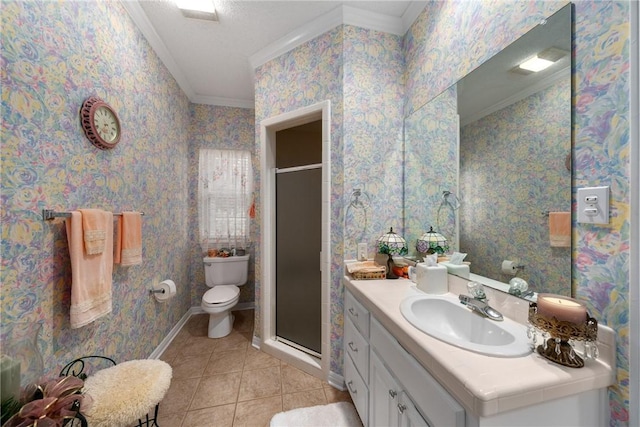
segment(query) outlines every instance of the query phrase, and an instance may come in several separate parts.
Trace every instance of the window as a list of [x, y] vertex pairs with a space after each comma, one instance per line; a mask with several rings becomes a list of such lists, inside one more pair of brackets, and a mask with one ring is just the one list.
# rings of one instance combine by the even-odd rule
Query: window
[[253, 181], [252, 174], [251, 153], [246, 150], [233, 150], [201, 149], [199, 157], [199, 184], [198, 193], [200, 242], [204, 252], [208, 249], [237, 248], [245, 248], [249, 240], [249, 224]]

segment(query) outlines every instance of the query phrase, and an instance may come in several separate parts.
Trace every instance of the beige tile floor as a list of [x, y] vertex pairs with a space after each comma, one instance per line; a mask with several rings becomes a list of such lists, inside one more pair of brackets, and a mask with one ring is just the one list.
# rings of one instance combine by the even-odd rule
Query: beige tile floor
[[341, 401], [351, 401], [349, 394], [334, 388], [327, 383], [271, 356], [251, 346], [254, 314], [253, 310], [234, 311], [235, 319], [232, 333], [226, 337], [213, 339], [207, 337], [208, 314], [200, 314], [192, 316], [160, 358], [173, 366], [173, 376], [170, 388], [160, 406], [158, 424], [163, 427], [181, 427], [268, 426], [272, 416], [278, 412]]

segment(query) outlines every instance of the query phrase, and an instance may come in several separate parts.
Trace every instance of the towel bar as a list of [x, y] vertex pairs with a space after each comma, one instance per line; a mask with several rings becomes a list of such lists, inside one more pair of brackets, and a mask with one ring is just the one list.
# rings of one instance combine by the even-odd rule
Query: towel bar
[[[49, 209], [43, 209], [42, 212], [42, 217], [43, 221], [53, 220], [53, 219], [57, 218], [62, 217], [66, 218], [71, 217], [71, 212], [56, 212], [55, 210]], [[122, 213], [114, 213], [113, 216], [118, 216], [122, 215]], [[144, 215], [144, 212], [140, 212], [141, 215]]]

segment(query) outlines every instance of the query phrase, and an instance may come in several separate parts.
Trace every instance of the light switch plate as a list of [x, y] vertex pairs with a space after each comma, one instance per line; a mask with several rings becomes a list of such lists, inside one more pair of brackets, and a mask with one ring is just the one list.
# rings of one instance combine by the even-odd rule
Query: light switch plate
[[577, 222], [591, 224], [609, 224], [609, 186], [603, 186], [601, 187], [589, 187], [577, 189]]

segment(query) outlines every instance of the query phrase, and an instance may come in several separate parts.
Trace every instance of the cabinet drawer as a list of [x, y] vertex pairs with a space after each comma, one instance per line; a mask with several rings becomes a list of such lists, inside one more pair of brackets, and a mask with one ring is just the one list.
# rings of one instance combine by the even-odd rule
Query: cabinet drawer
[[366, 340], [369, 338], [369, 313], [367, 309], [359, 303], [349, 291], [345, 290], [345, 301], [344, 306], [346, 318], [350, 319]]
[[454, 398], [414, 359], [376, 319], [372, 319], [370, 345], [385, 363], [411, 398], [420, 412], [424, 415], [430, 425], [437, 427], [442, 426], [452, 426], [461, 427], [465, 426], [465, 411]]
[[369, 373], [369, 344], [365, 338], [361, 335], [351, 321], [347, 317], [345, 324], [344, 343], [346, 352], [352, 359], [356, 368], [361, 375], [364, 381], [368, 383]]
[[368, 426], [368, 412], [369, 392], [367, 386], [356, 369], [349, 355], [346, 355], [344, 359], [345, 361], [344, 371], [345, 383], [364, 426]]

